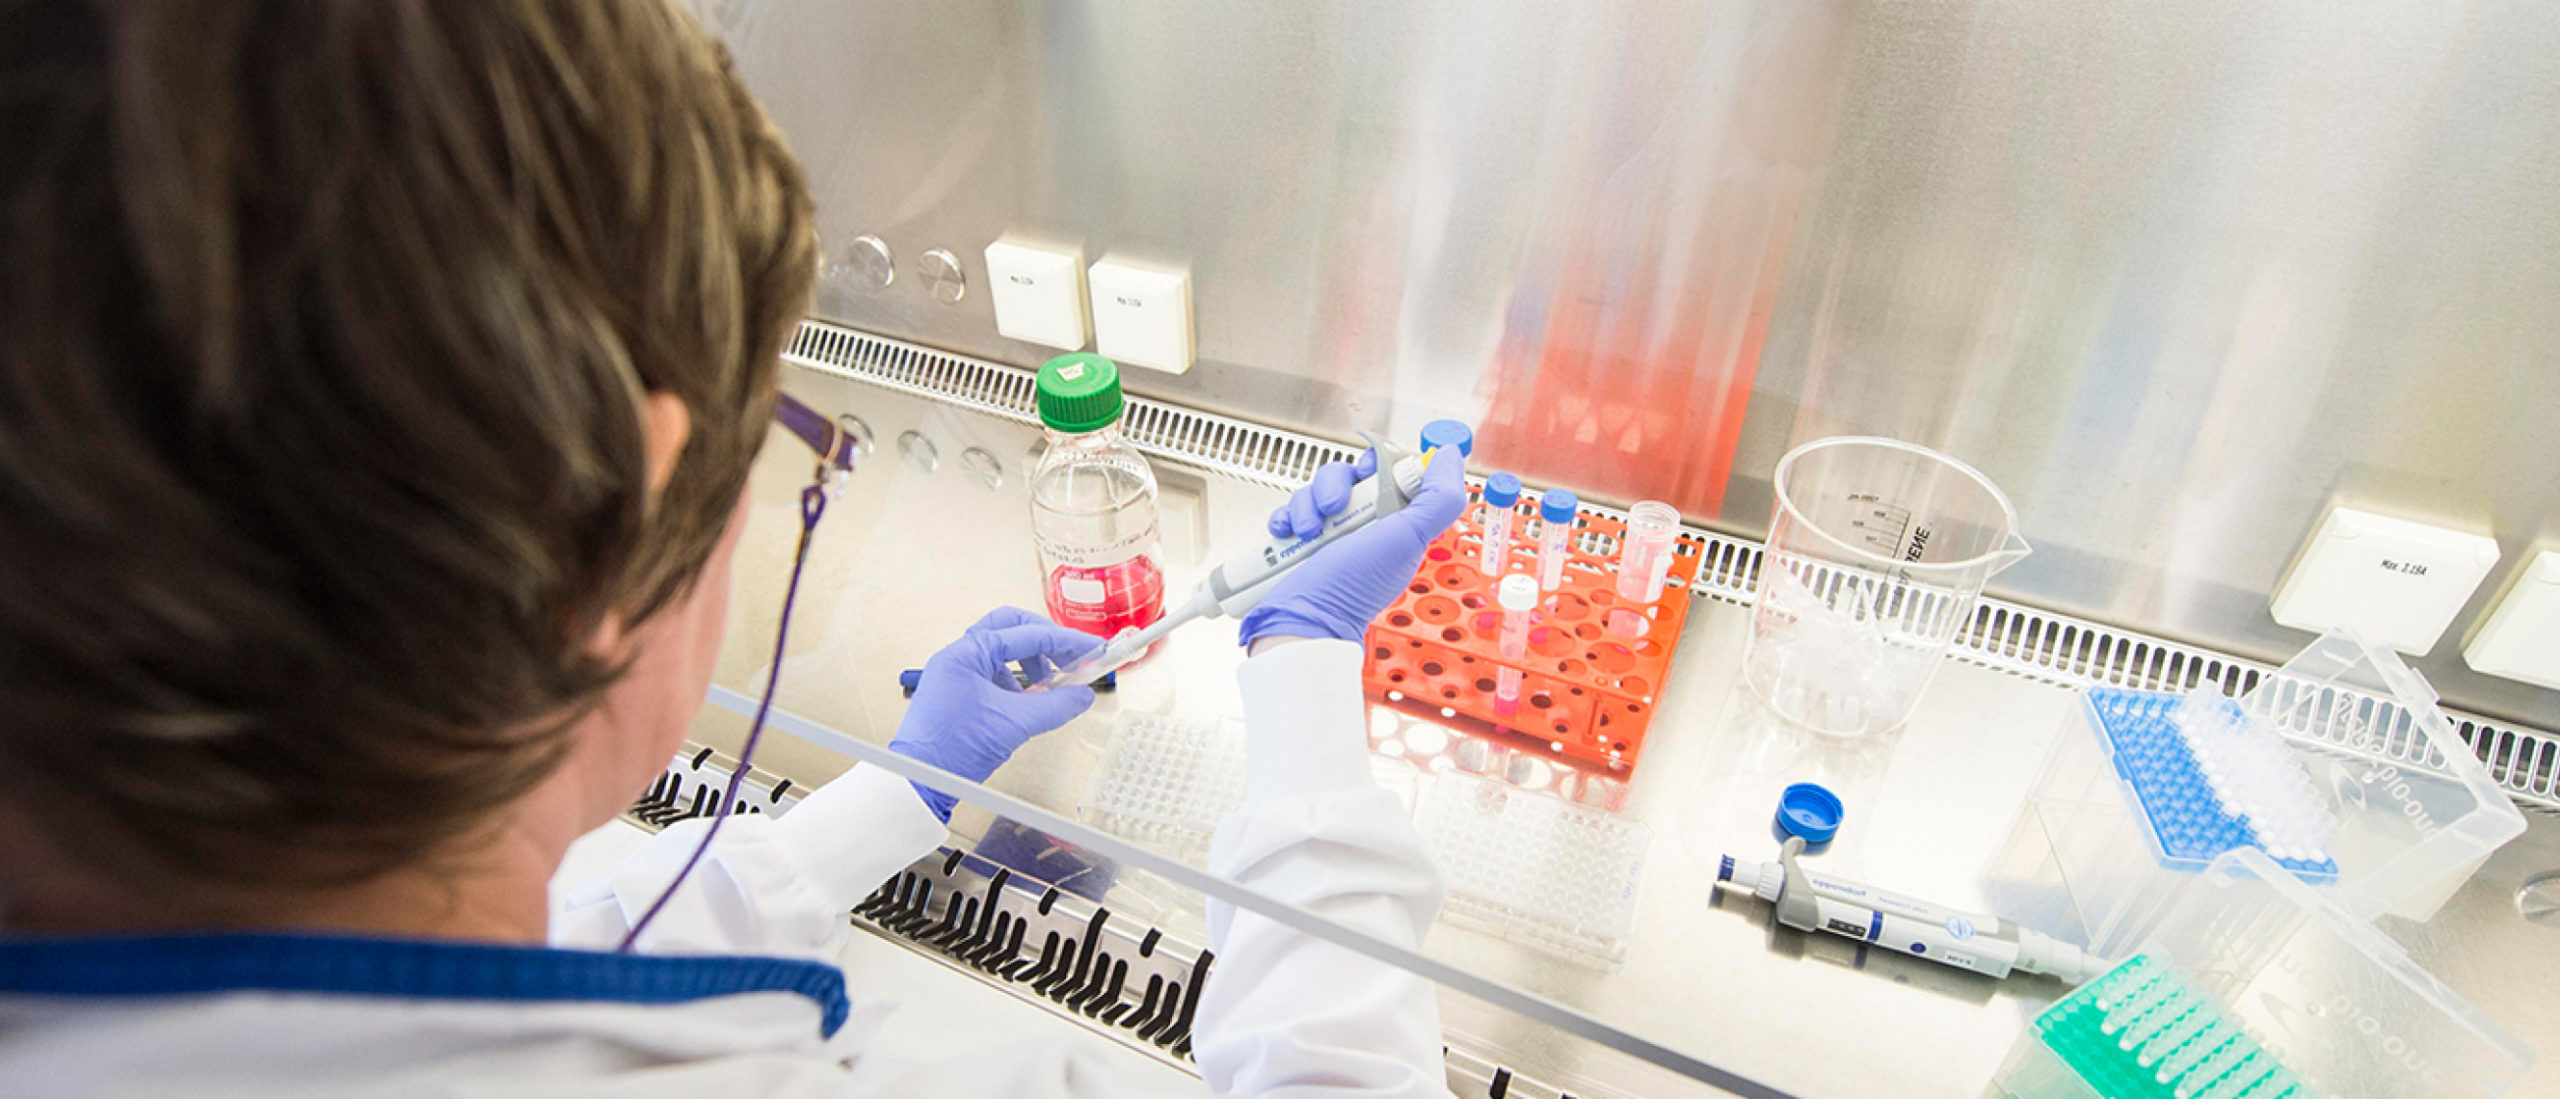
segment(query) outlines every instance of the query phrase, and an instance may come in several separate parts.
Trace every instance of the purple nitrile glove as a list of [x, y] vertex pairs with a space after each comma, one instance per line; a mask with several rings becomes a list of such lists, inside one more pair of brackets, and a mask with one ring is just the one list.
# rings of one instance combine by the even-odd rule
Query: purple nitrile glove
[[[1239, 629], [1240, 641], [1247, 646], [1265, 636], [1361, 641], [1371, 621], [1395, 602], [1415, 577], [1430, 543], [1463, 512], [1467, 499], [1462, 456], [1444, 450], [1426, 468], [1422, 482], [1405, 507], [1323, 547], [1278, 579], [1269, 595], [1245, 614]], [[1270, 517], [1269, 529], [1274, 536], [1309, 538], [1321, 532], [1326, 519], [1347, 507], [1354, 483], [1377, 472], [1375, 451], [1365, 452], [1357, 463], [1329, 463]]]
[[[1070, 663], [1102, 645], [1101, 640], [1018, 608], [1000, 606], [926, 661], [909, 707], [889, 748], [901, 754], [982, 783], [1027, 740], [1066, 724], [1091, 706], [1096, 696], [1090, 687], [1065, 686], [1034, 692], [1023, 690], [1013, 667], [1019, 664], [1023, 678], [1035, 683], [1048, 676], [1054, 664]], [[912, 784], [927, 805], [947, 823], [957, 798], [920, 784]]]

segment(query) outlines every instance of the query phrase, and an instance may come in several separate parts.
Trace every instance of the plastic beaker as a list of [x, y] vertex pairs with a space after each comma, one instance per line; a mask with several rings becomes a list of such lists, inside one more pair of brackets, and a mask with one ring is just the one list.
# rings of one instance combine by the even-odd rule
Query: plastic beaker
[[1833, 437], [1810, 442], [1785, 454], [1775, 471], [1776, 502], [1743, 672], [1745, 683], [1781, 717], [1823, 734], [1856, 737], [1889, 731], [1902, 726], [1954, 638], [1968, 624], [1986, 579], [2028, 554], [2009, 499], [1979, 471], [1947, 455], [1902, 441], [1869, 437]]

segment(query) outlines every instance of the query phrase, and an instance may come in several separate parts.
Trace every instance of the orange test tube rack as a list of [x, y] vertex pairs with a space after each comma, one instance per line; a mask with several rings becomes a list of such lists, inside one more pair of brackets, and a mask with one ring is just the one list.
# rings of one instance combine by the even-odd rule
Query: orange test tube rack
[[[1363, 679], [1371, 696], [1437, 718], [1463, 715], [1487, 730], [1543, 749], [1567, 763], [1623, 776], [1637, 761], [1692, 600], [1689, 590], [1700, 559], [1696, 542], [1684, 535], [1676, 543], [1662, 599], [1651, 607], [1626, 607], [1615, 590], [1617, 546], [1626, 526], [1618, 519], [1581, 510], [1560, 589], [1542, 593], [1524, 661], [1504, 660], [1499, 651], [1501, 616], [1493, 595], [1500, 578], [1480, 572], [1482, 489], [1476, 488], [1463, 518], [1434, 542], [1406, 593], [1371, 625]], [[1532, 498], [1524, 496], [1516, 516], [1507, 572], [1536, 575], [1540, 528]], [[1495, 704], [1496, 671], [1508, 665], [1524, 673], [1519, 705], [1506, 715]], [[1641, 614], [1646, 626], [1639, 635], [1611, 630], [1611, 615]]]

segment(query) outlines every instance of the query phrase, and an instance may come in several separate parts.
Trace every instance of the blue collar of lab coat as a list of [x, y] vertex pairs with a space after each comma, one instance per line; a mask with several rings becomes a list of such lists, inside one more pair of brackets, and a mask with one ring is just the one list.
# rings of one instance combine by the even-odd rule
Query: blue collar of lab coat
[[205, 934], [169, 936], [0, 939], [0, 994], [69, 997], [158, 997], [253, 991], [472, 1001], [672, 1004], [745, 993], [782, 992], [804, 996], [821, 1009], [822, 1035], [832, 1037], [851, 1011], [840, 969], [817, 962], [754, 956], [648, 956], [477, 943], [287, 934]]

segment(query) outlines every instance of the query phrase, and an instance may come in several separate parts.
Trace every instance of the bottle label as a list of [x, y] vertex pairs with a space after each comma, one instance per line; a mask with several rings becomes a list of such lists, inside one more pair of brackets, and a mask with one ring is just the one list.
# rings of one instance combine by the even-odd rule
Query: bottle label
[[1150, 515], [1144, 524], [1129, 531], [1106, 545], [1093, 546], [1058, 543], [1034, 533], [1035, 547], [1046, 563], [1053, 567], [1062, 566], [1084, 569], [1098, 569], [1117, 564], [1143, 554], [1157, 544], [1159, 530], [1157, 520]]
[[1047, 578], [1045, 599], [1050, 616], [1057, 624], [1108, 639], [1127, 629], [1147, 626], [1162, 616], [1163, 580], [1161, 570], [1149, 556], [1139, 555], [1098, 569], [1063, 565], [1053, 568]]
[[1064, 544], [1034, 535], [1035, 544], [1047, 569], [1044, 595], [1050, 617], [1059, 624], [1109, 639], [1123, 629], [1147, 626], [1162, 615], [1163, 583], [1161, 568], [1150, 554], [1158, 542], [1159, 527], [1151, 514], [1144, 521], [1104, 545]]

